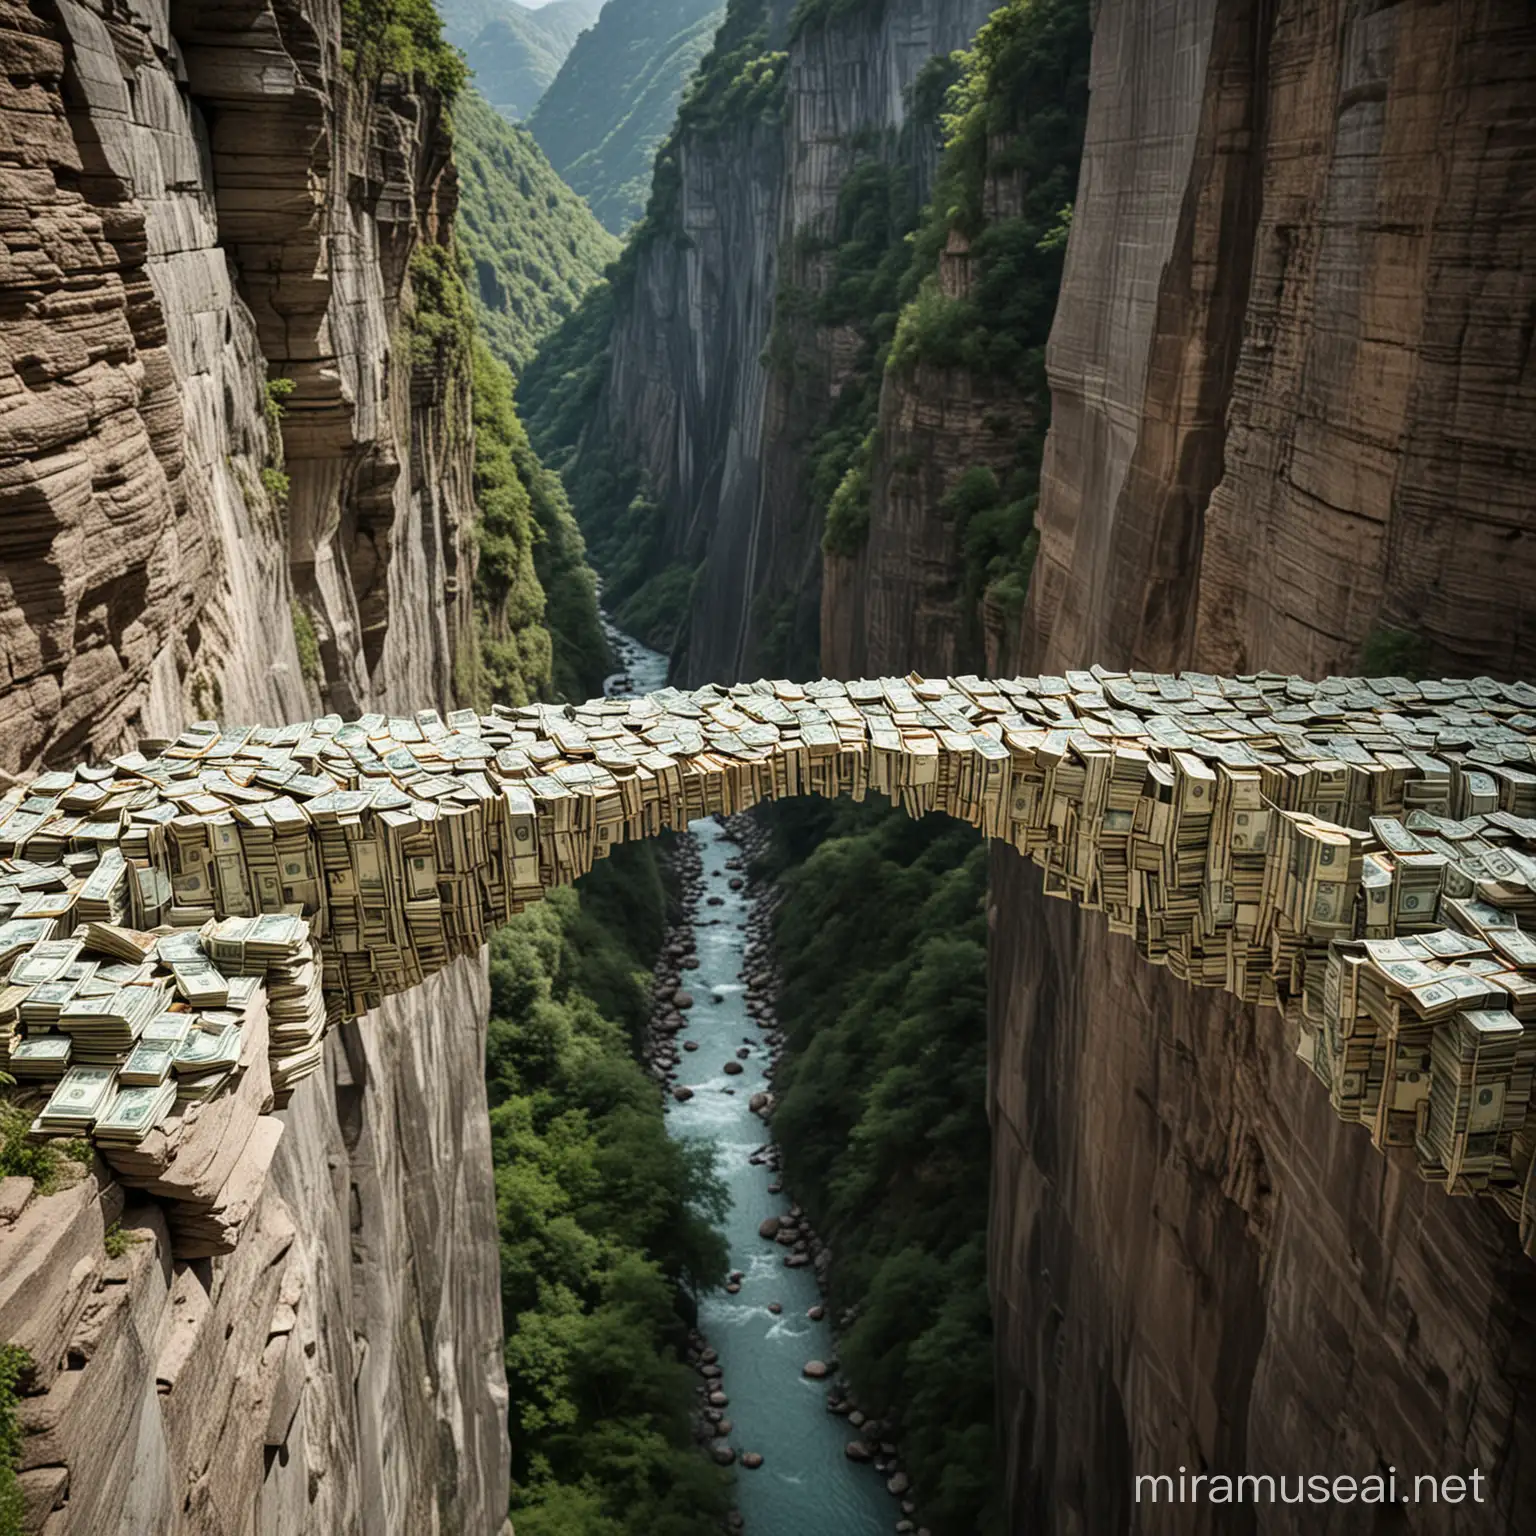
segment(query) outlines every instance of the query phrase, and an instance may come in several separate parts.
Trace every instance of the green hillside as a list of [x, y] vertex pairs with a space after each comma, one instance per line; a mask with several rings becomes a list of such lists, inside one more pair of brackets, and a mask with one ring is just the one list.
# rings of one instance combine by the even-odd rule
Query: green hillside
[[556, 74], [581, 31], [593, 23], [603, 0], [558, 0], [535, 10], [508, 0], [443, 0], [439, 7], [447, 40], [465, 52], [473, 70], [476, 87], [498, 112], [513, 120], [526, 118]]
[[496, 355], [519, 372], [541, 340], [573, 311], [619, 250], [618, 242], [600, 227], [585, 204], [554, 173], [527, 128], [504, 121], [476, 92], [466, 92], [454, 109], [455, 155], [460, 177], [459, 248], [465, 259], [481, 332]]
[[608, 0], [594, 26], [577, 41], [528, 123], [552, 165], [588, 202], [605, 229], [622, 233], [644, 213], [655, 151], [670, 130], [683, 89], [709, 47], [724, 10], [718, 0]]

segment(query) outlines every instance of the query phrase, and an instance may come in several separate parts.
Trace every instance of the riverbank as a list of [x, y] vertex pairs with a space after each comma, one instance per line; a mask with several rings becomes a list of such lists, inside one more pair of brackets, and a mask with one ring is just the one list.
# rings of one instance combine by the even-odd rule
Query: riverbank
[[[747, 959], [748, 929], [765, 893], [747, 891], [747, 852], [735, 837], [750, 834], [750, 822], [702, 820], [674, 841], [670, 855], [683, 909], [664, 937], [653, 978], [651, 1023], [643, 1045], [646, 1067], [666, 1090], [668, 1132], [708, 1143], [732, 1201], [724, 1226], [731, 1270], [726, 1289], [701, 1298], [690, 1362], [699, 1376], [696, 1401], [701, 1441], [718, 1462], [736, 1466], [737, 1528], [752, 1536], [888, 1536], [902, 1516], [871, 1466], [847, 1457], [848, 1423], [825, 1407], [829, 1388], [836, 1380], [836, 1352], [801, 1211], [787, 1199], [774, 1169], [778, 1159], [762, 1114], [769, 1104], [771, 1065], [779, 1034], [763, 984], [767, 950], [760, 916], [750, 966]], [[611, 693], [649, 692], [664, 686], [666, 659], [614, 634], [620, 670], [607, 686]], [[780, 1223], [772, 1238], [759, 1235], [771, 1219]], [[826, 1372], [807, 1376], [804, 1368], [818, 1361]]]

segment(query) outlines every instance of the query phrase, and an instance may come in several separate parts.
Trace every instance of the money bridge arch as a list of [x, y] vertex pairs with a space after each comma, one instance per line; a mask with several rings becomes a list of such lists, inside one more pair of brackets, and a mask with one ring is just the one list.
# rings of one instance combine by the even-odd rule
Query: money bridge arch
[[165, 1197], [179, 1258], [229, 1250], [253, 1204], [282, 1126], [271, 1114], [320, 1063], [325, 1030], [478, 950], [493, 929], [624, 842], [791, 795], [887, 796], [915, 816], [938, 811], [968, 822], [1042, 867], [1045, 892], [1091, 909], [1187, 985], [1223, 989], [1270, 1012], [1339, 1114], [1453, 1194], [1492, 1199], [1535, 1253], [1536, 901], [1536, 687], [1494, 681], [1152, 675], [1095, 668], [1058, 677], [772, 681], [586, 702], [253, 727], [205, 723], [106, 762], [44, 773], [0, 798], [0, 1064], [40, 1103], [35, 1132], [88, 1136], [122, 1182]]

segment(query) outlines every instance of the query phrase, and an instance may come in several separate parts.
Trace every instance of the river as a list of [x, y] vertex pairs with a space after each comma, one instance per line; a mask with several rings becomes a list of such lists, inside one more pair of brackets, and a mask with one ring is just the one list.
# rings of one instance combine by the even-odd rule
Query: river
[[[883, 1536], [903, 1515], [876, 1472], [845, 1457], [843, 1447], [856, 1432], [825, 1408], [827, 1383], [803, 1378], [802, 1368], [810, 1359], [830, 1360], [836, 1351], [830, 1327], [805, 1315], [821, 1298], [811, 1268], [787, 1269], [782, 1248], [759, 1237], [758, 1228], [770, 1215], [788, 1219], [790, 1199], [767, 1193], [774, 1173], [748, 1160], [767, 1137], [767, 1127], [747, 1109], [752, 1094], [768, 1087], [763, 1071], [769, 1061], [755, 1022], [746, 1012], [742, 972], [750, 899], [746, 890], [731, 890], [724, 866], [741, 851], [712, 818], [689, 824], [701, 854], [706, 895], [720, 897], [721, 905], [700, 905], [694, 917], [698, 967], [688, 978], [695, 1001], [685, 1032], [701, 1048], [685, 1055], [675, 1081], [694, 1090], [688, 1102], [668, 1101], [667, 1122], [671, 1134], [708, 1140], [732, 1200], [725, 1224], [730, 1269], [744, 1271], [739, 1294], [712, 1293], [701, 1302], [699, 1326], [718, 1355], [733, 1428], [730, 1441], [739, 1454], [756, 1451], [765, 1459], [761, 1469], [737, 1468], [737, 1501], [747, 1536]], [[610, 681], [610, 691], [648, 693], [666, 685], [667, 658], [614, 631], [610, 636], [624, 671]], [[741, 1074], [728, 1077], [722, 1069], [746, 1039], [755, 1042]], [[768, 1311], [770, 1301], [783, 1306], [780, 1316]]]

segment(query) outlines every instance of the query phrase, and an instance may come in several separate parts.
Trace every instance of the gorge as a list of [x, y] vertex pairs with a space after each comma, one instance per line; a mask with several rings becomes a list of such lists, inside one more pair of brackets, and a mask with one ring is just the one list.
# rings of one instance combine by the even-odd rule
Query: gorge
[[[644, 214], [614, 261], [638, 172], [613, 160], [607, 236], [541, 160], [542, 132], [497, 127], [422, 3], [42, 1], [7, 6], [0, 424], [0, 789], [177, 736], [192, 723], [398, 716], [591, 697], [609, 666], [579, 524], [615, 615], [692, 687], [762, 678], [1144, 674], [1462, 679], [1451, 704], [1535, 675], [1531, 619], [1536, 25], [1520, 0], [1012, 0], [994, 13], [961, 0], [733, 1], [657, 155]], [[1380, 1529], [1520, 1531], [1531, 1521], [1531, 1267], [1510, 1214], [1421, 1182], [1416, 1158], [1339, 1119], [1275, 1013], [1144, 964], [1132, 935], [1066, 901], [1003, 839], [880, 849], [872, 818], [815, 865], [806, 828], [782, 827], [774, 872], [843, 943], [860, 999], [786, 995], [785, 1166], [869, 1316], [896, 1292], [875, 1222], [922, 1180], [815, 1162], [954, 1130], [946, 1201], [975, 1169], [975, 1125], [913, 1089], [911, 1126], [881, 1127], [873, 1078], [816, 1131], [816, 1083], [870, 1012], [894, 1052], [919, 1050], [924, 1018], [976, 1048], [951, 1070], [991, 1125], [954, 1252], [905, 1214], [924, 1284], [991, 1296], [954, 1334], [912, 1312], [931, 1350], [885, 1391], [938, 1382], [947, 1407], [978, 1378], [935, 1363], [986, 1354], [985, 1402], [956, 1412], [998, 1494], [940, 1486], [972, 1462], [909, 1402], [903, 1452], [932, 1530], [1346, 1530], [1345, 1511], [1135, 1507], [1133, 1475], [1145, 1471], [1482, 1470], [1488, 1505], [1385, 1513]], [[529, 906], [491, 947], [334, 1026], [281, 1121], [231, 1251], [176, 1259], [173, 1212], [95, 1159], [68, 1189], [0, 1189], [0, 1341], [31, 1341], [16, 1414], [22, 1530], [499, 1530], [510, 1506], [522, 1536], [669, 1528], [635, 1490], [583, 1489], [579, 1441], [600, 1439], [607, 1328], [719, 1256], [670, 1254], [605, 1191], [600, 1244], [634, 1291], [588, 1295], [592, 1220], [546, 1134], [569, 1113], [651, 1155], [661, 1114], [627, 1056], [567, 1103], [571, 1077], [625, 1049], [636, 959], [659, 932], [660, 883], [615, 861], [575, 900]], [[868, 963], [882, 917], [863, 870], [948, 893], [922, 1014], [903, 1016]], [[690, 1458], [660, 1367], [631, 1398], [649, 1443]], [[576, 1432], [539, 1374], [582, 1328]], [[848, 1369], [907, 1368], [908, 1339], [854, 1329]], [[562, 1315], [537, 1270], [557, 1250], [581, 1276]], [[559, 1012], [563, 1057], [544, 1081], [528, 1045]], [[665, 61], [688, 56], [704, 7], [666, 34]], [[670, 1230], [686, 1227], [688, 1176], [666, 1174]], [[818, 880], [862, 921], [815, 907]], [[1518, 776], [1497, 811], [1525, 817]], [[1485, 815], [1448, 797], [1432, 816]], [[781, 915], [779, 944], [813, 939]]]

